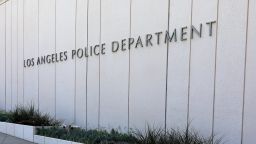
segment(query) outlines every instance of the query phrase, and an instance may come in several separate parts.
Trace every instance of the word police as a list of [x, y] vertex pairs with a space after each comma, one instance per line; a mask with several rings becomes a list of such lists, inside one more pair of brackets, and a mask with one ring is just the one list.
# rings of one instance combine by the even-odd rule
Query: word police
[[162, 31], [141, 36], [126, 38], [119, 41], [113, 41], [108, 45], [104, 43], [93, 45], [88, 46], [83, 48], [77, 48], [70, 51], [71, 52], [65, 51], [61, 52], [37, 57], [38, 58], [30, 58], [24, 60], [24, 67], [32, 67], [36, 65], [39, 65], [57, 63], [67, 61], [69, 58], [74, 59], [78, 58], [79, 59], [86, 58], [94, 56], [104, 55], [108, 52], [115, 53], [120, 52], [124, 52], [128, 50], [146, 47], [151, 47], [169, 43], [170, 44], [175, 42], [182, 41], [181, 42], [194, 39], [195, 37], [199, 38], [203, 38], [203, 35], [211, 37], [213, 34], [216, 21], [211, 21], [204, 24], [200, 24], [196, 26], [192, 25], [190, 27], [186, 26], [178, 29], [176, 28], [171, 31]]

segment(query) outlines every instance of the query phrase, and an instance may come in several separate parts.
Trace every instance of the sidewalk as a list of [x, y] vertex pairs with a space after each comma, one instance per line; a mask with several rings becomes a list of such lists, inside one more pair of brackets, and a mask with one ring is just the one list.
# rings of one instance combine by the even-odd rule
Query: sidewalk
[[27, 141], [14, 137], [1, 133], [0, 134], [0, 144], [34, 144], [32, 143]]

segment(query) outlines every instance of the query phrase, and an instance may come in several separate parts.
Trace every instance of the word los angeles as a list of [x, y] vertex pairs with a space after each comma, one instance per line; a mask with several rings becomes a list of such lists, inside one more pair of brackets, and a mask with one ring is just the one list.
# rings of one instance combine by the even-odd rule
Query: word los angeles
[[108, 45], [105, 43], [93, 45], [87, 47], [74, 49], [70, 51], [65, 51], [46, 55], [35, 58], [25, 59], [24, 62], [24, 67], [32, 67], [38, 65], [57, 63], [66, 61], [70, 59], [76, 59], [76, 58], [80, 59], [95, 56], [104, 55], [109, 52], [114, 53], [127, 51], [127, 50], [140, 48], [157, 46], [163, 44], [171, 43], [181, 41], [181, 42], [186, 41], [192, 39], [196, 36], [196, 37], [200, 38], [204, 35], [212, 37], [216, 22], [217, 21], [211, 21], [203, 24], [202, 23], [196, 26], [192, 25], [190, 27], [186, 26], [178, 29], [176, 28], [172, 31], [162, 31], [154, 33], [143, 35], [145, 36], [139, 36], [135, 38], [126, 38], [119, 41], [113, 41]]

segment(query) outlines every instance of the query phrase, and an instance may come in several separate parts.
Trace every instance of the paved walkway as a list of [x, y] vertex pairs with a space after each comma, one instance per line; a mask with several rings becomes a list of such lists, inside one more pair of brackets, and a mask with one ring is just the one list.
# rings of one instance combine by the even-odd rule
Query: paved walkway
[[27, 141], [14, 137], [1, 133], [0, 134], [0, 144], [34, 144], [32, 143]]

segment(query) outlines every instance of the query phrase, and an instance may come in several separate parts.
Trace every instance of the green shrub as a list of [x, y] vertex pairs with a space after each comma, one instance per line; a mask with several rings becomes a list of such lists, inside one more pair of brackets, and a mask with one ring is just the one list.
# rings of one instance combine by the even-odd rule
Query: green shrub
[[108, 132], [104, 130], [89, 130], [87, 131], [83, 129], [77, 128], [70, 128], [72, 127], [65, 128], [57, 127], [54, 127], [50, 128], [38, 128], [37, 130], [37, 134], [40, 135], [61, 139], [72, 141], [89, 144], [114, 144], [135, 143], [135, 139], [132, 135], [128, 134], [124, 134], [119, 132], [115, 130], [111, 130], [111, 132]]
[[8, 121], [8, 117], [10, 117], [7, 115], [9, 114], [3, 111], [0, 111], [0, 122], [4, 122]]
[[23, 125], [38, 126], [51, 126], [60, 125], [61, 122], [57, 120], [54, 119], [47, 114], [43, 114], [39, 112], [39, 111], [35, 109], [33, 105], [31, 105], [27, 107], [21, 106], [17, 107], [12, 111], [9, 112], [8, 117], [8, 121], [12, 123], [23, 124]]
[[149, 127], [143, 132], [138, 130], [129, 134], [124, 134], [119, 132], [115, 130], [111, 130], [111, 133], [104, 130], [99, 131], [97, 130], [90, 130], [86, 131], [82, 129], [78, 128], [63, 128], [59, 127], [45, 128], [41, 128], [37, 130], [37, 134], [39, 135], [72, 141], [88, 144], [221, 144], [221, 140], [217, 140], [216, 142], [212, 143], [212, 137], [206, 137], [200, 136], [197, 132], [187, 129], [183, 131], [177, 130], [169, 130], [165, 132], [163, 129], [157, 129], [153, 128]]

